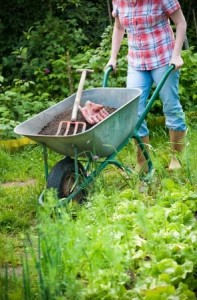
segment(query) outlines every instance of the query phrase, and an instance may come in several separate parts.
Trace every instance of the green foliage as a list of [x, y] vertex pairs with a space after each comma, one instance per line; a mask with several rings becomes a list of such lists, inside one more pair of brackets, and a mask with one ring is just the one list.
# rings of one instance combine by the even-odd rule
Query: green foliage
[[186, 50], [182, 52], [183, 59], [184, 61], [184, 65], [181, 69], [180, 85], [180, 89], [179, 91], [181, 99], [182, 102], [185, 110], [197, 110], [197, 76], [196, 72], [197, 58], [197, 52], [193, 52], [191, 47], [191, 49], [190, 50]]
[[[9, 91], [6, 91], [0, 95], [0, 101], [1, 105], [0, 112], [0, 131], [2, 137], [9, 137], [14, 136], [13, 129], [16, 125], [28, 118], [41, 111], [44, 107], [46, 108], [50, 105], [52, 105], [56, 102], [50, 101], [49, 94], [45, 93], [34, 95], [33, 92], [24, 93], [22, 90], [27, 88], [33, 83], [27, 82], [18, 89], [17, 87]], [[32, 104], [33, 101], [33, 106]]]
[[[11, 57], [7, 57], [3, 59], [3, 68], [2, 72], [8, 82], [12, 81], [14, 79], [21, 79], [25, 81], [37, 79], [37, 70], [41, 70], [43, 74], [48, 74], [52, 72], [52, 65], [51, 63], [67, 52], [71, 52], [75, 56], [79, 48], [83, 43], [85, 39], [82, 29], [77, 27], [76, 19], [66, 21], [47, 15], [43, 23], [38, 22], [24, 34], [24, 39], [21, 47], [13, 51]], [[10, 76], [4, 71], [5, 66], [8, 70], [12, 68], [12, 73]]]
[[42, 276], [40, 286], [43, 296], [56, 299], [60, 297], [71, 299], [126, 299], [169, 299], [173, 297], [189, 299], [195, 299], [195, 275], [193, 271], [197, 268], [195, 254], [197, 245], [196, 240], [196, 221], [193, 214], [197, 208], [197, 196], [188, 185], [181, 189], [173, 180], [164, 179], [153, 204], [148, 204], [145, 196], [134, 189], [132, 194], [127, 197], [120, 197], [118, 191], [114, 191], [110, 196], [95, 193], [90, 203], [78, 209], [76, 219], [72, 218], [73, 210], [76, 214], [75, 208], [71, 204], [67, 209], [59, 210], [59, 217], [52, 219], [47, 218], [54, 203], [53, 193], [48, 193], [48, 204], [40, 213], [39, 240], [41, 260], [38, 256], [35, 262], [39, 266], [39, 272]]
[[48, 1], [44, 1], [36, 0], [34, 1], [34, 5], [31, 4], [31, 1], [23, 0], [14, 1], [16, 0], [11, 0], [9, 1], [5, 1], [1, 2], [0, 19], [0, 62], [2, 59], [2, 57], [8, 57], [13, 48], [17, 46], [24, 31], [31, 27], [33, 23], [39, 20], [41, 21], [45, 16], [46, 11], [48, 11]]
[[[68, 51], [74, 56], [79, 52], [80, 46], [90, 44], [94, 46], [98, 45], [100, 40], [100, 36], [109, 22], [107, 12], [107, 4], [102, 1], [96, 3], [89, 1], [88, 4], [85, 0], [75, 1], [69, 1], [65, 4], [60, 1], [54, 0], [44, 4], [40, 10], [43, 12], [42, 18], [33, 20], [31, 24], [28, 28], [23, 29], [23, 35], [21, 34], [20, 39], [17, 46], [14, 45], [12, 53], [8, 55], [2, 55], [2, 71], [3, 75], [9, 83], [16, 77], [22, 78], [26, 80], [33, 79], [35, 67], [39, 67], [43, 69], [50, 69], [52, 61]], [[95, 14], [97, 14], [97, 18], [95, 20]]]
[[[111, 46], [112, 30], [112, 26], [108, 26], [102, 35], [102, 40], [99, 47], [95, 49], [91, 49], [85, 50], [83, 56], [82, 54], [78, 55], [75, 59], [71, 61], [72, 64], [75, 68], [75, 64], [84, 66], [82, 67], [87, 67], [94, 70], [94, 74], [90, 77], [93, 79], [89, 79], [87, 84], [88, 88], [101, 87], [102, 83], [104, 69], [108, 61], [110, 56]], [[118, 62], [118, 68], [116, 74], [112, 74], [109, 79], [109, 87], [123, 86], [124, 87], [126, 83], [127, 61], [126, 59], [127, 51], [127, 41], [126, 37], [123, 41], [122, 46], [120, 50]]]
[[[109, 24], [107, 12], [107, 1], [100, 0], [95, 3], [95, 1], [75, 0], [69, 0], [65, 1], [57, 0], [49, 0], [45, 1], [35, 0], [33, 6], [30, 0], [17, 0], [19, 1], [10, 0], [11, 1], [1, 3], [0, 20], [0, 63], [3, 56], [4, 57], [8, 57], [14, 48], [21, 43], [23, 32], [26, 32], [35, 25], [38, 21], [41, 25], [48, 15], [50, 15], [65, 21], [65, 27], [62, 33], [65, 31], [67, 21], [70, 25], [72, 30], [73, 25], [81, 29], [85, 34], [88, 40], [91, 44], [98, 45], [98, 40], [105, 27]], [[91, 30], [94, 26], [95, 31]]]
[[[99, 46], [95, 48], [86, 46], [87, 36], [78, 25], [79, 20], [76, 13], [76, 18], [68, 18], [67, 22], [61, 19], [48, 14], [43, 22], [38, 22], [24, 34], [24, 38], [20, 46], [13, 51], [11, 56], [3, 58], [2, 73], [0, 77], [0, 87], [1, 91], [0, 100], [0, 131], [2, 138], [14, 137], [13, 129], [17, 124], [42, 111], [77, 91], [80, 76], [75, 70], [79, 68], [89, 68], [95, 71], [86, 81], [85, 88], [93, 88], [102, 86], [103, 72], [110, 55], [111, 45], [112, 26], [107, 26], [101, 37], [101, 42]], [[195, 68], [197, 57], [194, 48], [191, 48], [182, 52], [185, 63], [181, 71], [180, 84], [180, 90], [181, 102], [185, 111], [195, 111], [197, 103], [196, 86], [196, 72]], [[125, 36], [120, 52], [118, 60], [118, 68], [116, 73], [110, 75], [108, 86], [114, 87], [116, 86], [125, 87], [127, 70], [127, 39]], [[154, 114], [162, 115], [162, 106], [160, 100], [158, 99], [151, 110]], [[74, 3], [80, 7], [81, 3]], [[65, 7], [61, 7], [64, 13]]]
[[[39, 196], [44, 187], [44, 168], [42, 158], [42, 148], [38, 146], [29, 146], [23, 150], [13, 153], [0, 150], [0, 172], [1, 176], [0, 199], [1, 206], [0, 215], [1, 230], [0, 239], [0, 294], [5, 298], [7, 294], [12, 299], [47, 299], [115, 299], [195, 299], [196, 277], [197, 266], [196, 261], [197, 240], [196, 235], [197, 188], [196, 183], [196, 130], [189, 131], [186, 142], [189, 159], [186, 166], [183, 161], [183, 170], [168, 174], [165, 168], [166, 161], [169, 156], [168, 142], [165, 140], [166, 136], [157, 129], [153, 134], [154, 138], [151, 153], [156, 170], [153, 180], [142, 193], [140, 189], [141, 183], [137, 175], [133, 173], [127, 185], [116, 169], [106, 169], [102, 173], [89, 188], [89, 195], [88, 200], [82, 207], [70, 202], [68, 206], [55, 211], [56, 200], [53, 191], [48, 191], [44, 207], [38, 207], [37, 202]], [[129, 164], [134, 161], [135, 153], [131, 142], [119, 155], [121, 160]], [[49, 169], [62, 157], [49, 150]], [[28, 179], [34, 179], [34, 184], [28, 185]], [[11, 181], [10, 185], [2, 184]]]
[[181, 7], [183, 11], [185, 18], [187, 22], [187, 37], [190, 48], [192, 46], [196, 47], [195, 48], [195, 52], [197, 49], [197, 27], [196, 18], [197, 4], [195, 0], [180, 0]]
[[[74, 1], [68, 1], [64, 2], [60, 1], [58, 8], [60, 8], [62, 12], [61, 18], [65, 19], [69, 19], [71, 20], [75, 19], [77, 24], [79, 28], [81, 28], [86, 37], [88, 42], [86, 45], [90, 45], [92, 47], [98, 46], [98, 42], [100, 41], [100, 37], [104, 30], [109, 25], [108, 6], [111, 2], [101, 0], [95, 1], [78, 0]], [[72, 4], [75, 3], [75, 6]]]

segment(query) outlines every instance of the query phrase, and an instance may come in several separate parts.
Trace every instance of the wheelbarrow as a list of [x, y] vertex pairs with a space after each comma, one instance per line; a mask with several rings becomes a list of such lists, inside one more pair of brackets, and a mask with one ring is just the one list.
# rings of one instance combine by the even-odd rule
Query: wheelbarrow
[[[44, 135], [38, 134], [44, 126], [45, 126], [56, 116], [63, 111], [68, 110], [73, 104], [76, 95], [74, 94], [15, 127], [15, 133], [25, 136], [35, 141], [43, 146], [44, 165], [46, 182], [46, 187], [42, 192], [38, 201], [42, 206], [44, 203], [44, 197], [46, 189], [56, 189], [58, 200], [58, 207], [68, 203], [72, 200], [82, 203], [87, 196], [87, 186], [110, 164], [132, 174], [132, 170], [123, 165], [117, 158], [117, 154], [129, 143], [132, 138], [136, 139], [139, 146], [142, 150], [147, 163], [148, 169], [147, 177], [151, 175], [154, 171], [151, 159], [142, 140], [138, 134], [138, 130], [146, 117], [161, 89], [169, 75], [175, 66], [170, 66], [155, 90], [150, 99], [142, 116], [138, 119], [138, 106], [141, 90], [136, 88], [114, 88], [108, 87], [108, 80], [112, 67], [107, 68], [104, 74], [102, 87], [84, 90], [82, 94], [81, 103], [82, 107], [88, 99], [95, 103], [111, 107], [116, 109], [108, 117], [84, 132], [66, 136], [48, 135]], [[49, 173], [47, 148], [52, 150], [65, 156], [65, 157], [54, 165]]]

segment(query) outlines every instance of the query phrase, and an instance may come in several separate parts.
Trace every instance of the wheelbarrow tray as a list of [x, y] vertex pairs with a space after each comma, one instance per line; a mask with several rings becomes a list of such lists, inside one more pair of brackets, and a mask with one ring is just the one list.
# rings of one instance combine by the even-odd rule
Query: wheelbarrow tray
[[15, 133], [25, 136], [35, 141], [35, 142], [44, 144], [49, 148], [56, 152], [70, 157], [74, 156], [74, 148], [77, 149], [78, 156], [83, 156], [95, 155], [99, 157], [106, 157], [112, 154], [123, 141], [134, 131], [138, 118], [138, 109], [139, 97], [141, 93], [141, 89], [117, 88], [103, 88], [95, 88], [83, 91], [81, 101], [81, 106], [83, 107], [86, 101], [89, 100], [95, 103], [117, 109], [102, 121], [92, 127], [84, 132], [73, 135], [64, 136], [44, 135], [38, 134], [44, 126], [46, 126], [56, 116], [72, 107], [73, 105], [76, 93], [63, 100], [57, 104], [47, 109], [26, 121], [15, 127]]

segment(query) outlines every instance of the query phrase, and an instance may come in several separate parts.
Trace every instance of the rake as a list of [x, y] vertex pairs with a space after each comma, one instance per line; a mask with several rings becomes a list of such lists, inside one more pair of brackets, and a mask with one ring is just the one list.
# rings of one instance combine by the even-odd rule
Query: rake
[[63, 136], [70, 135], [71, 135], [71, 131], [73, 136], [74, 135], [78, 133], [82, 133], [86, 130], [86, 126], [87, 126], [86, 122], [79, 121], [75, 121], [77, 120], [77, 115], [79, 107], [84, 85], [86, 77], [87, 74], [93, 72], [93, 70], [87, 69], [79, 69], [78, 72], [82, 73], [79, 84], [75, 99], [74, 103], [71, 117], [71, 121], [61, 121], [58, 126], [57, 133], [56, 131], [56, 136], [61, 134], [60, 133], [63, 131], [64, 132]]

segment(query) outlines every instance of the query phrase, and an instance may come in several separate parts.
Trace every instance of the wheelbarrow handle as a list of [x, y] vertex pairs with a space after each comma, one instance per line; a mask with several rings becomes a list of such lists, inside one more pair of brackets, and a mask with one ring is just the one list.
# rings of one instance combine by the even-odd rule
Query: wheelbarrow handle
[[148, 113], [152, 107], [153, 104], [155, 100], [159, 94], [160, 91], [167, 79], [172, 71], [173, 70], [175, 69], [175, 65], [173, 64], [169, 66], [169, 67], [163, 76], [153, 93], [143, 113], [139, 119], [136, 125], [135, 130], [138, 131], [144, 120], [147, 116]]
[[108, 81], [109, 75], [113, 70], [113, 66], [110, 65], [110, 66], [105, 69], [103, 80], [102, 87], [107, 87], [108, 85]]
[[[163, 86], [166, 80], [173, 69], [175, 69], [175, 65], [173, 64], [171, 65], [170, 65], [168, 70], [167, 71], [164, 75], [161, 81], [158, 85], [156, 90], [155, 91], [156, 97], [157, 95]], [[102, 85], [102, 87], [107, 87], [108, 85], [108, 81], [109, 75], [113, 70], [113, 66], [111, 65], [109, 66], [105, 69], [104, 74]]]

